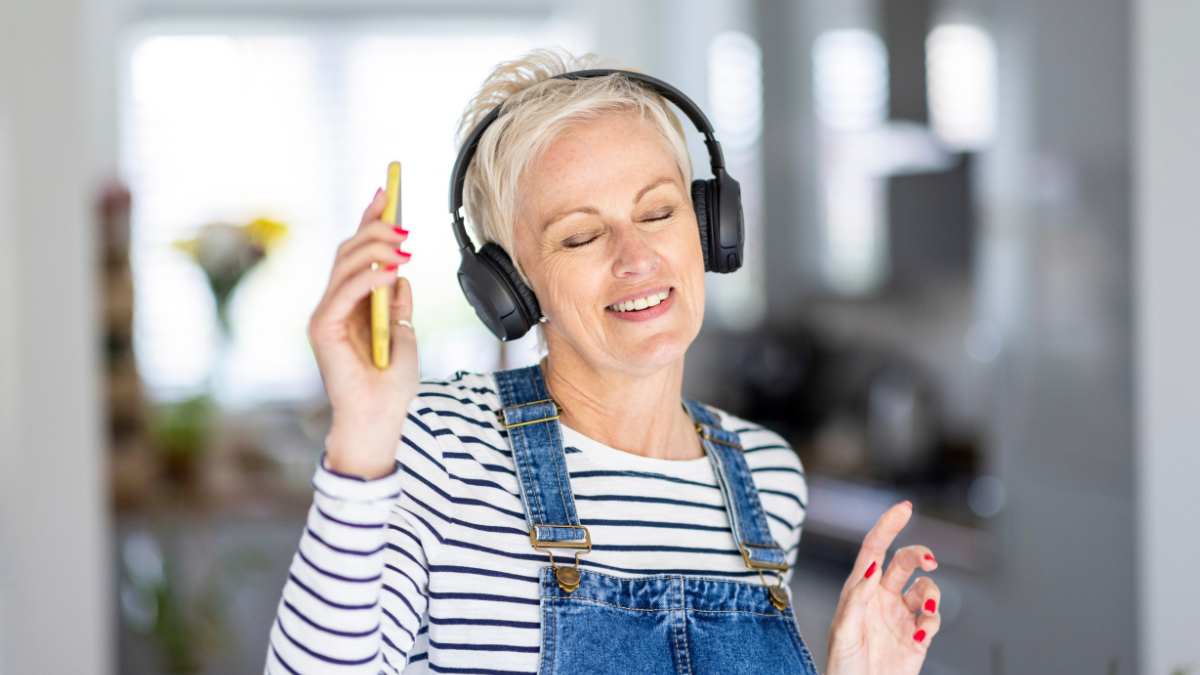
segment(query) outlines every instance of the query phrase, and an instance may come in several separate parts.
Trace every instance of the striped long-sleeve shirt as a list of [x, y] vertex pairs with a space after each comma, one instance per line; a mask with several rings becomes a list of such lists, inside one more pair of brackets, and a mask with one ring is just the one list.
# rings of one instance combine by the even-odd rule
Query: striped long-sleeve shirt
[[[288, 576], [271, 633], [266, 664], [267, 673], [537, 673], [540, 640], [538, 574], [549, 558], [531, 548], [507, 434], [498, 426], [494, 412], [501, 406], [491, 374], [460, 374], [449, 380], [425, 380], [407, 414], [394, 473], [371, 482], [340, 475], [318, 466], [314, 479], [314, 502]], [[652, 459], [613, 449], [563, 426], [563, 439], [578, 515], [591, 534], [593, 551], [580, 557], [581, 568], [622, 577], [670, 573], [748, 580], [759, 576], [746, 567], [736, 547], [709, 458], [684, 461]], [[724, 428], [738, 431], [775, 540], [794, 562], [807, 500], [804, 475], [796, 454], [777, 434], [718, 410]]]

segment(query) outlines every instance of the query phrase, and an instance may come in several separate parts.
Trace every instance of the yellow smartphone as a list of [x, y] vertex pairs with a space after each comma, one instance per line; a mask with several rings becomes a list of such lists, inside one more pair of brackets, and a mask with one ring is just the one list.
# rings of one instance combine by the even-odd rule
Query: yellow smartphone
[[[373, 287], [371, 294], [372, 360], [378, 369], [385, 369], [389, 366], [390, 340], [390, 294], [394, 284]], [[391, 162], [388, 167], [386, 187], [386, 203], [381, 219], [396, 226], [400, 223], [400, 190], [401, 166], [399, 162]], [[379, 263], [373, 263], [372, 267], [377, 267]]]

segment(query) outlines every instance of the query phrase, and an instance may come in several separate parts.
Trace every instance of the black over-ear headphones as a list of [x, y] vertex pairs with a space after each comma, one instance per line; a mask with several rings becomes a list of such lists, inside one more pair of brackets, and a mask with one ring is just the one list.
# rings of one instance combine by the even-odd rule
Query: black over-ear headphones
[[[459, 245], [462, 260], [458, 273], [459, 285], [481, 320], [501, 341], [514, 340], [524, 336], [542, 315], [534, 292], [524, 283], [507, 253], [495, 243], [487, 243], [477, 252], [468, 235], [461, 210], [466, 173], [484, 131], [498, 118], [503, 102], [481, 120], [465, 139], [453, 168], [450, 193], [450, 208], [455, 236]], [[678, 89], [658, 79], [636, 72], [608, 69], [597, 69], [567, 73], [549, 79], [583, 79], [619, 74], [643, 84], [681, 109], [704, 136], [714, 178], [694, 180], [692, 186], [693, 203], [697, 218], [706, 271], [730, 274], [742, 265], [744, 230], [739, 183], [726, 173], [722, 151], [709, 122], [698, 106]]]

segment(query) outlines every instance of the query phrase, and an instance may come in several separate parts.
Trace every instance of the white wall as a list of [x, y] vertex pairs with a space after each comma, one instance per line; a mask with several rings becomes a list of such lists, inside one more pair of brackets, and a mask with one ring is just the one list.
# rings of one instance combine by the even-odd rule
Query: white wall
[[1137, 476], [1141, 673], [1163, 675], [1182, 664], [1200, 665], [1200, 587], [1196, 583], [1196, 561], [1200, 559], [1200, 506], [1195, 482], [1200, 474], [1200, 198], [1200, 40], [1200, 4], [1175, 0], [1134, 0], [1135, 139], [1136, 315], [1138, 386], [1138, 457]]
[[86, 115], [83, 92], [80, 5], [72, 0], [0, 0], [0, 402], [0, 605], [0, 671], [5, 675], [112, 672], [112, 651], [105, 459], [101, 420], [95, 247], [91, 200], [92, 178], [84, 167], [91, 164], [82, 126]]

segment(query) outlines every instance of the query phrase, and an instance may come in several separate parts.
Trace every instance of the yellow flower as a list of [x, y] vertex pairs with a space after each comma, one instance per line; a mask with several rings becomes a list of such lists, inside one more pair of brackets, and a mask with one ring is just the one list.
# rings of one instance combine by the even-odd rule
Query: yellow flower
[[247, 236], [265, 252], [269, 253], [272, 249], [286, 238], [288, 229], [285, 224], [264, 218], [259, 218], [244, 226]]
[[173, 247], [185, 253], [190, 258], [195, 261], [198, 257], [199, 241], [199, 237], [188, 240], [178, 240], [171, 243]]

